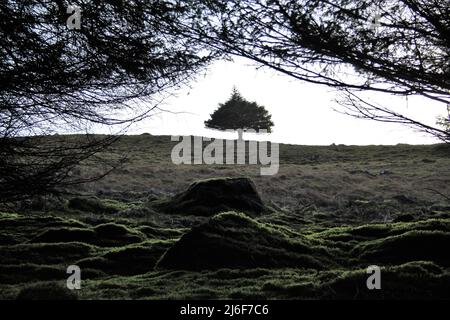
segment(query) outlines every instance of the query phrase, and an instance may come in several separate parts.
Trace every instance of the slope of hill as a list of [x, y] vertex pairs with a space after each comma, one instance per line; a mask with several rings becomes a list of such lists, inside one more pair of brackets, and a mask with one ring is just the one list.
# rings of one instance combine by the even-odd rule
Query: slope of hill
[[[280, 145], [280, 168], [276, 175], [260, 176], [260, 165], [206, 165], [172, 164], [171, 151], [175, 143], [167, 136], [140, 135], [123, 137], [103, 155], [111, 157], [128, 156], [124, 165], [100, 181], [80, 186], [61, 198], [39, 198], [0, 208], [0, 298], [32, 297], [43, 298], [60, 295], [67, 278], [66, 267], [75, 264], [82, 269], [82, 289], [67, 294], [67, 298], [126, 298], [131, 299], [198, 298], [311, 298], [315, 299], [354, 298], [449, 298], [450, 276], [450, 256], [446, 249], [450, 244], [450, 151], [446, 145], [408, 146], [306, 146]], [[189, 190], [189, 185], [198, 180], [225, 177], [247, 177], [252, 180], [267, 210], [262, 215], [248, 216], [237, 208], [211, 216], [197, 215], [192, 212], [164, 212], [158, 204], [171, 202], [175, 195]], [[366, 286], [368, 265], [381, 266], [383, 290], [368, 290]], [[72, 174], [80, 175], [101, 170], [99, 165], [86, 162]]]

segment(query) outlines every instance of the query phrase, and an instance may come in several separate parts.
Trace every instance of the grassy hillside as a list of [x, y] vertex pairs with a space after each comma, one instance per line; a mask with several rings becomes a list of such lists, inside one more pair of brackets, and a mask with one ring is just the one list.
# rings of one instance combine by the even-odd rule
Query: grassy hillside
[[[103, 155], [112, 158], [128, 157], [124, 165], [103, 179], [70, 190], [71, 194], [60, 198], [48, 197], [35, 199], [0, 208], [0, 299], [58, 297], [90, 299], [95, 298], [157, 299], [170, 298], [248, 298], [295, 299], [302, 298], [325, 299], [342, 298], [450, 298], [450, 255], [446, 249], [450, 246], [450, 148], [444, 145], [410, 146], [306, 146], [280, 145], [280, 168], [277, 175], [261, 177], [258, 165], [174, 165], [169, 155], [175, 143], [167, 136], [140, 135], [123, 137]], [[258, 216], [249, 216], [235, 208], [212, 216], [195, 214], [195, 211], [167, 213], [159, 204], [170, 202], [174, 195], [184, 191], [195, 181], [212, 178], [244, 176], [251, 179], [268, 210]], [[67, 265], [78, 264], [82, 270], [82, 289], [75, 292], [65, 289]], [[382, 290], [368, 290], [366, 286], [366, 269], [370, 264], [382, 267]], [[101, 171], [101, 166], [87, 162], [74, 171], [75, 176]]]

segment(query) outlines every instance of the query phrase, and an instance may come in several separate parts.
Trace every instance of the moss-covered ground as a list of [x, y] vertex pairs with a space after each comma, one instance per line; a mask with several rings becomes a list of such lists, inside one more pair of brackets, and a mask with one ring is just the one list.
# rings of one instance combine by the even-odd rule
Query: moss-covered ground
[[[39, 199], [0, 208], [0, 299], [214, 299], [219, 298], [246, 299], [450, 299], [450, 205], [446, 197], [450, 190], [450, 155], [445, 146], [429, 146], [353, 147], [345, 146], [311, 147], [282, 146], [280, 174], [269, 177], [259, 177], [252, 166], [232, 167], [216, 166], [178, 167], [166, 163], [169, 149], [163, 137], [141, 136], [124, 138], [111, 152], [119, 153], [125, 151], [131, 156], [128, 165], [99, 182], [80, 188], [78, 194], [64, 196], [59, 199]], [[161, 212], [154, 204], [165, 203], [195, 180], [223, 176], [250, 176], [268, 210], [257, 217], [234, 210], [211, 215]], [[81, 290], [71, 291], [65, 288], [68, 265], [79, 265], [82, 271]], [[381, 290], [368, 290], [366, 268], [374, 264], [381, 268]], [[147, 146], [152, 153], [147, 157], [141, 152]], [[95, 169], [87, 166], [80, 168], [80, 172]]]

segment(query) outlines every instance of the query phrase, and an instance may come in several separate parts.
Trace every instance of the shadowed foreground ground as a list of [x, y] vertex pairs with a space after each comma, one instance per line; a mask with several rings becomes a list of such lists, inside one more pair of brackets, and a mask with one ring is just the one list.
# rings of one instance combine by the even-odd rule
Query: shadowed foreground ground
[[[170, 162], [171, 138], [143, 135], [124, 138], [108, 152], [115, 156], [125, 154], [130, 156], [125, 166], [101, 181], [73, 190], [78, 194], [60, 198], [39, 198], [0, 209], [0, 298], [44, 298], [48, 297], [94, 299], [232, 298], [236, 299], [367, 298], [450, 298], [450, 205], [447, 197], [450, 193], [450, 152], [446, 146], [379, 146], [362, 147], [340, 146], [316, 147], [282, 145], [280, 149], [280, 172], [273, 176], [259, 176], [259, 166], [195, 165], [174, 165]], [[196, 180], [217, 177], [243, 177], [251, 177], [266, 209], [254, 214], [223, 205], [209, 213], [209, 207], [196, 198], [196, 210], [169, 212], [173, 195], [184, 191]], [[78, 264], [82, 271], [82, 289], [72, 292], [65, 288], [67, 265]], [[370, 264], [382, 267], [382, 289], [370, 291], [366, 288], [366, 269]], [[86, 163], [76, 174], [99, 170]], [[186, 197], [181, 197], [183, 206], [176, 203], [171, 207], [186, 208]]]

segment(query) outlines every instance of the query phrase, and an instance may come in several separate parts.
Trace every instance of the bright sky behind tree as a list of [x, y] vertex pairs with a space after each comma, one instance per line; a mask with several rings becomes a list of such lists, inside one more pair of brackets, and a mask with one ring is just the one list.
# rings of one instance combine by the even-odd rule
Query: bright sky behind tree
[[[283, 143], [315, 145], [344, 144], [350, 145], [385, 144], [396, 144], [400, 143], [417, 144], [435, 143], [440, 141], [426, 134], [402, 125], [377, 122], [357, 119], [336, 112], [340, 107], [335, 100], [339, 93], [333, 88], [305, 83], [267, 69], [257, 69], [253, 63], [241, 58], [237, 58], [232, 61], [219, 61], [212, 65], [204, 75], [200, 75], [190, 87], [178, 91], [176, 95], [166, 99], [161, 107], [171, 112], [161, 112], [135, 125], [129, 130], [128, 134], [138, 134], [146, 132], [156, 135], [199, 135], [207, 137], [237, 138], [231, 133], [225, 133], [204, 128], [204, 122], [217, 107], [228, 99], [234, 86], [236, 86], [245, 99], [263, 105], [271, 114], [275, 124], [272, 134], [260, 136], [246, 135], [246, 139], [267, 139], [271, 141]], [[437, 116], [445, 113], [445, 106], [419, 97], [395, 97], [375, 93], [370, 96], [373, 101], [394, 106], [400, 112], [426, 123], [434, 125]]]

